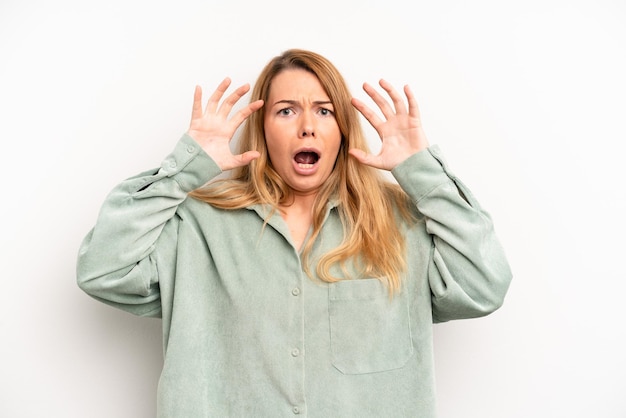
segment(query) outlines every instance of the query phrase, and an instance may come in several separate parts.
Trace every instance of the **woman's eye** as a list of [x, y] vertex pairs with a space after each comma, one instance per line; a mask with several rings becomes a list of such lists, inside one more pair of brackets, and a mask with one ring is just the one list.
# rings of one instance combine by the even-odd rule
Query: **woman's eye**
[[321, 108], [320, 110], [320, 114], [323, 116], [329, 116], [333, 114], [334, 113], [330, 110], [325, 108]]
[[286, 108], [284, 109], [280, 109], [278, 112], [279, 115], [283, 115], [286, 116], [291, 114], [291, 112], [292, 112], [290, 108]]

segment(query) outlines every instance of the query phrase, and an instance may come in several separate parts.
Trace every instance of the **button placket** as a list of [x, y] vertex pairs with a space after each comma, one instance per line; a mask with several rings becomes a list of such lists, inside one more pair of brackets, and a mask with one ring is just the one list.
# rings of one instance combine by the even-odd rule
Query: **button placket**
[[305, 366], [304, 362], [305, 358], [304, 327], [304, 294], [302, 288], [305, 275], [301, 268], [301, 263], [298, 256], [298, 272], [292, 278], [289, 283], [289, 287], [285, 288], [288, 300], [290, 319], [290, 336], [288, 341], [287, 356], [289, 356], [290, 372], [290, 392], [289, 400], [291, 404], [291, 410], [294, 415], [306, 415], [305, 408], [305, 397], [304, 376]]

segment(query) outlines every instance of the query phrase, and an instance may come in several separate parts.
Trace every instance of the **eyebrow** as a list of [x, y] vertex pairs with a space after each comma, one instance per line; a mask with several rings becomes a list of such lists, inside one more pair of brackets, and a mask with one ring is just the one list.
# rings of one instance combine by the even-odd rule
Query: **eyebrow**
[[[297, 105], [300, 103], [296, 100], [278, 100], [272, 105], [274, 106], [281, 103], [293, 105]], [[329, 100], [327, 101], [314, 101], [313, 104], [318, 105], [322, 105], [331, 104], [333, 103]]]

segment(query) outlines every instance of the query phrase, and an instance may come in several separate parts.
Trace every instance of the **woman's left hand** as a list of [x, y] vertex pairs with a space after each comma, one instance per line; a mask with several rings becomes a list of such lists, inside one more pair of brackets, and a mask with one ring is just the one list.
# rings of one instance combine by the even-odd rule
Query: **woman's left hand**
[[365, 83], [362, 87], [378, 106], [384, 117], [384, 121], [375, 112], [358, 99], [352, 98], [352, 105], [365, 117], [378, 133], [382, 141], [382, 146], [378, 155], [369, 154], [359, 149], [350, 149], [349, 153], [362, 163], [380, 169], [391, 170], [410, 156], [428, 147], [429, 143], [422, 128], [420, 114], [416, 99], [408, 86], [403, 87], [408, 103], [408, 110], [402, 96], [385, 80], [381, 80], [380, 85], [388, 94], [393, 102], [393, 106], [369, 84]]

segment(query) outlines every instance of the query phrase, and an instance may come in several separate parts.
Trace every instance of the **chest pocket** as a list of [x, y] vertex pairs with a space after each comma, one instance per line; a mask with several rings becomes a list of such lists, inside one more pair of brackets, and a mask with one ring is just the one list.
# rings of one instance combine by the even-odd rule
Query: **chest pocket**
[[329, 285], [329, 303], [331, 360], [334, 367], [345, 374], [359, 374], [377, 372], [401, 368], [407, 363], [413, 352], [410, 329], [410, 322], [407, 296], [405, 291], [395, 294], [391, 299], [385, 285], [377, 279], [360, 279], [340, 281]]

